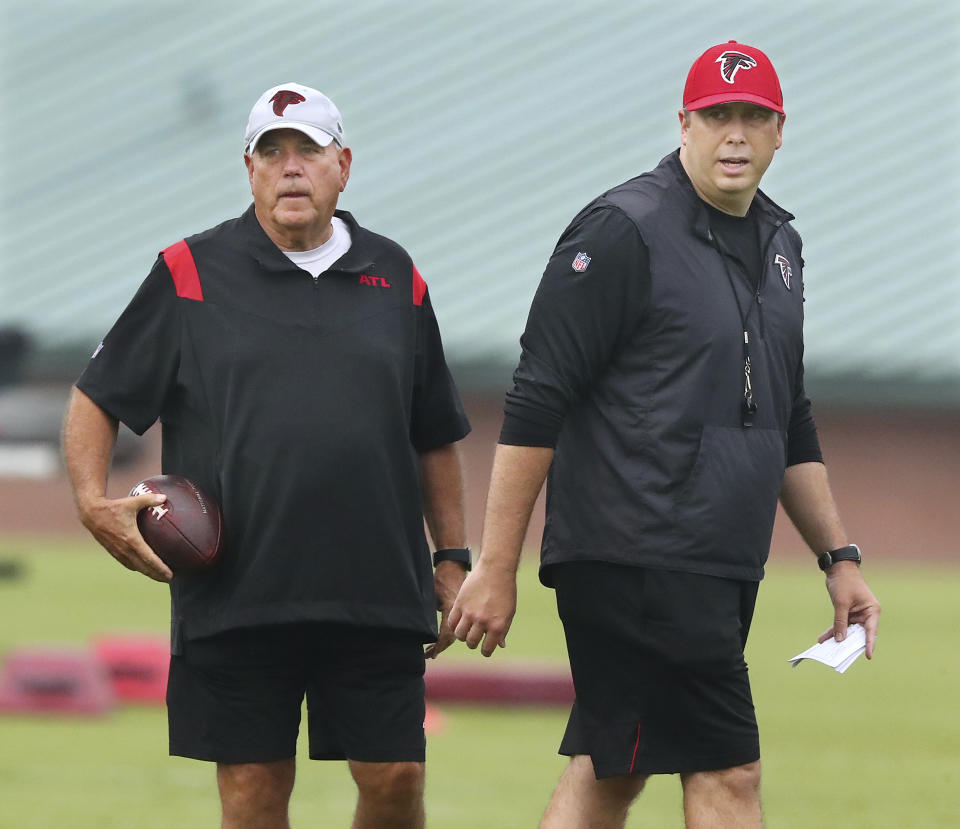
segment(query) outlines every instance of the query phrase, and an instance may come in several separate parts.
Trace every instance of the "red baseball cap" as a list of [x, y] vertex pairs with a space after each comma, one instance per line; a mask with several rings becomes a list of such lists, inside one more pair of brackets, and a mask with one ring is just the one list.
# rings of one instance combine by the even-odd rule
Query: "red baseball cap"
[[687, 78], [683, 95], [683, 107], [688, 110], [697, 110], [728, 102], [750, 102], [784, 114], [782, 93], [777, 74], [769, 58], [758, 48], [732, 41], [709, 48], [693, 63]]

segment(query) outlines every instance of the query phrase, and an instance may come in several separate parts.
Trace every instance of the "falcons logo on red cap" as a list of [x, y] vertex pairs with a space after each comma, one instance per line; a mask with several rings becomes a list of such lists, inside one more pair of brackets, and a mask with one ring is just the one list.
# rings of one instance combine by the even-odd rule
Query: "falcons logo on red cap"
[[282, 116], [285, 108], [290, 105], [303, 102], [307, 99], [302, 95], [296, 92], [287, 90], [280, 90], [270, 100], [273, 105], [273, 111], [278, 116]]
[[757, 61], [753, 58], [741, 52], [733, 51], [725, 51], [715, 61], [721, 64], [720, 70], [723, 80], [732, 85], [735, 81], [736, 72], [741, 69], [749, 70], [757, 66]]

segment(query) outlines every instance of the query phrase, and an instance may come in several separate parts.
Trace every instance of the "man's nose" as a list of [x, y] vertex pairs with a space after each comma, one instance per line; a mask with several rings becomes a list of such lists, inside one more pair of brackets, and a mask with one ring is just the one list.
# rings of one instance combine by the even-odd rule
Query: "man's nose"
[[283, 171], [285, 175], [298, 175], [302, 173], [303, 168], [298, 154], [294, 152], [287, 152], [283, 159]]
[[727, 124], [727, 140], [737, 142], [744, 141], [745, 137], [744, 120], [739, 117], [732, 117]]

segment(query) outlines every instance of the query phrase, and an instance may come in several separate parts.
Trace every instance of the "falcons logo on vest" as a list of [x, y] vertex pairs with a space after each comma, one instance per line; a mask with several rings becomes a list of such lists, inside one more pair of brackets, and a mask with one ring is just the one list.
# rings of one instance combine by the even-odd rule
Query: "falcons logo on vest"
[[296, 92], [287, 90], [280, 90], [270, 100], [273, 105], [273, 112], [278, 116], [283, 116], [284, 109], [288, 106], [303, 102], [307, 99], [302, 95]]
[[791, 286], [792, 270], [788, 260], [780, 254], [777, 254], [774, 259], [775, 264], [779, 266], [782, 279], [787, 289], [792, 291]]
[[725, 51], [715, 61], [721, 64], [720, 71], [723, 80], [732, 85], [735, 81], [735, 76], [740, 69], [748, 70], [758, 66], [755, 59], [741, 52], [733, 51]]

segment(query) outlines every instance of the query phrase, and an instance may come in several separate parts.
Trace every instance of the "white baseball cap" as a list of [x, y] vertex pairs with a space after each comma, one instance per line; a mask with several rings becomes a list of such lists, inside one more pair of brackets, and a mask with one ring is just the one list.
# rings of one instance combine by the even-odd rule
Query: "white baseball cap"
[[244, 137], [245, 153], [249, 155], [253, 153], [260, 138], [268, 131], [286, 128], [298, 130], [308, 136], [319, 145], [326, 146], [335, 140], [340, 147], [344, 144], [342, 117], [334, 103], [319, 91], [297, 83], [287, 83], [274, 86], [263, 93], [251, 110]]

